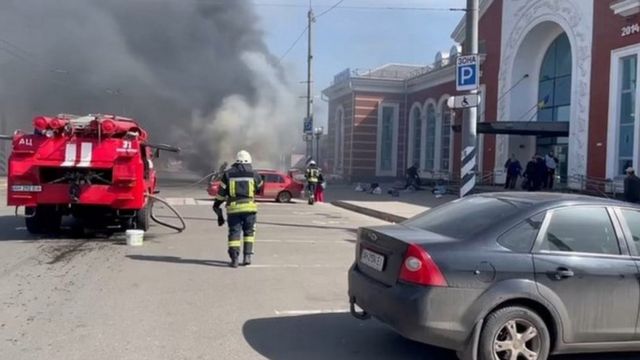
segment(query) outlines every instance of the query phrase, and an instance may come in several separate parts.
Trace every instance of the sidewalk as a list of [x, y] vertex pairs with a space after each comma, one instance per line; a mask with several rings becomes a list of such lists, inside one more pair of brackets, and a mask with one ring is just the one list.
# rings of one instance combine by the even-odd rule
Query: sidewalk
[[400, 197], [393, 197], [385, 192], [390, 187], [383, 184], [384, 193], [380, 195], [374, 195], [367, 193], [354, 191], [355, 185], [341, 185], [329, 186], [325, 194], [327, 201], [336, 206], [386, 221], [395, 223], [400, 222], [432, 208], [456, 199], [458, 196], [448, 195], [437, 197], [427, 190], [415, 192], [400, 192]]

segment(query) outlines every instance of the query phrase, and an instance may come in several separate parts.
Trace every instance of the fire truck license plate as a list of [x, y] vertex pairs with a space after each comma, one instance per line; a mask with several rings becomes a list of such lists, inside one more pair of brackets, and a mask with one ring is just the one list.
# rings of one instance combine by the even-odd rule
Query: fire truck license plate
[[384, 267], [385, 258], [384, 256], [371, 251], [366, 249], [364, 249], [361, 254], [360, 262], [378, 271], [382, 271]]
[[13, 185], [11, 188], [12, 191], [17, 192], [40, 192], [42, 191], [42, 187], [38, 185]]

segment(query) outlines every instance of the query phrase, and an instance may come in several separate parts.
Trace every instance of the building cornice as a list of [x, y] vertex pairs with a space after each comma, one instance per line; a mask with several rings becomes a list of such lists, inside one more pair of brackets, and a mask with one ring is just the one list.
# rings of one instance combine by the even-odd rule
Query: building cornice
[[640, 0], [619, 0], [612, 3], [610, 7], [616, 15], [627, 17], [634, 15], [640, 12]]
[[[451, 35], [451, 37], [456, 43], [461, 44], [464, 42], [465, 37], [466, 19], [466, 15], [462, 17], [462, 18], [456, 27]], [[482, 17], [493, 2], [495, 0], [480, 0], [479, 17], [482, 18]]]
[[407, 81], [407, 92], [412, 93], [431, 88], [447, 83], [455, 81], [455, 66], [452, 64], [445, 67], [435, 70], [429, 72], [415, 78], [411, 79]]

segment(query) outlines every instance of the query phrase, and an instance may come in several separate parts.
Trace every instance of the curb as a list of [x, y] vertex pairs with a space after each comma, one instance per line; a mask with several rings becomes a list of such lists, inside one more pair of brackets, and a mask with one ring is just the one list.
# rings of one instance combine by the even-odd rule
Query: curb
[[407, 218], [400, 216], [360, 206], [352, 204], [347, 202], [341, 201], [335, 201], [331, 203], [332, 205], [338, 207], [358, 213], [372, 217], [389, 222], [394, 223], [399, 223], [407, 220]]

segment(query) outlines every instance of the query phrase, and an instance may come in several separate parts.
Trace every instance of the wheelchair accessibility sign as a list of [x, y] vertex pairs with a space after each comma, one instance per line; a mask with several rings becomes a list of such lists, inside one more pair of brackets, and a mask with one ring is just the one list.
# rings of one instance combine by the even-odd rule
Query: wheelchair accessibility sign
[[469, 55], [467, 56], [459, 56], [456, 61], [456, 87], [457, 91], [471, 91], [479, 89], [479, 62], [478, 55]]

